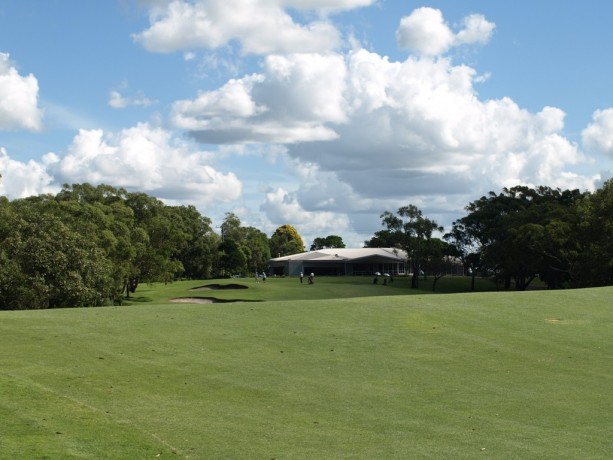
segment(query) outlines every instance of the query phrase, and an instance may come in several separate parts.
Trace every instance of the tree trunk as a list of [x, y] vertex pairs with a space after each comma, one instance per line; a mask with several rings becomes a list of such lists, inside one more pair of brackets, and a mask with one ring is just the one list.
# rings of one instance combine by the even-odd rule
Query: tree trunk
[[436, 285], [439, 279], [446, 275], [442, 274], [440, 275], [435, 275], [434, 278], [433, 282], [432, 291], [435, 292]]
[[509, 290], [511, 286], [511, 276], [509, 275], [504, 275], [504, 289]]

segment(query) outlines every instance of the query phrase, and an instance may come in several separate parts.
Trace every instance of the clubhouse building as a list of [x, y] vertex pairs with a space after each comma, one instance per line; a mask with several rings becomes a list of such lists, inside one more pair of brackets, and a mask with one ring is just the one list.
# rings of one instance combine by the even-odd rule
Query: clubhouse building
[[376, 273], [395, 275], [405, 275], [408, 263], [406, 251], [395, 248], [331, 248], [305, 252], [271, 259], [269, 263], [270, 273], [279, 276], [299, 276], [301, 272], [307, 275], [313, 272], [316, 276], [361, 275], [372, 275]]

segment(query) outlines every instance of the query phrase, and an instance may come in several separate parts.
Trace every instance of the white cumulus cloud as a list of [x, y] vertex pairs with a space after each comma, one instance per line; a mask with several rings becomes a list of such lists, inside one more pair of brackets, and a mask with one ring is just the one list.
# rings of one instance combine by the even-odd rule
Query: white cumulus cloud
[[296, 198], [295, 194], [281, 188], [277, 188], [266, 193], [265, 201], [260, 208], [272, 222], [279, 222], [290, 223], [298, 230], [300, 234], [311, 235], [315, 235], [328, 232], [333, 229], [337, 232], [341, 232], [345, 230], [349, 227], [349, 221], [346, 215], [336, 213], [327, 211], [309, 211], [304, 209]]
[[485, 44], [489, 42], [495, 28], [495, 24], [486, 20], [485, 16], [478, 14], [471, 14], [463, 19], [462, 23], [463, 27], [455, 36], [455, 43], [459, 45], [464, 44]]
[[496, 25], [486, 20], [484, 16], [475, 14], [467, 16], [462, 22], [462, 28], [455, 34], [446, 22], [440, 10], [428, 7], [422, 7], [415, 10], [408, 16], [402, 18], [396, 33], [396, 38], [399, 46], [404, 49], [408, 49], [418, 54], [426, 56], [437, 56], [445, 53], [454, 46], [466, 44], [483, 44], [489, 41]]
[[0, 147], [0, 172], [2, 176], [0, 179], [0, 195], [6, 196], [12, 199], [22, 198], [39, 194], [56, 192], [60, 189], [53, 185], [53, 178], [46, 170], [46, 164], [32, 160], [30, 160], [26, 163], [11, 159], [5, 147]]
[[150, 51], [167, 52], [198, 48], [214, 49], [226, 46], [233, 40], [239, 41], [242, 52], [252, 54], [309, 52], [333, 49], [339, 45], [340, 37], [336, 28], [325, 20], [316, 20], [303, 24], [297, 23], [286, 10], [287, 6], [303, 9], [340, 10], [369, 4], [373, 2], [364, 0], [342, 1], [327, 0], [304, 2], [279, 1], [227, 0], [222, 2], [215, 0], [198, 0], [194, 1], [174, 0], [175, 1], [152, 5], [150, 12], [150, 27], [141, 33], [134, 35], [133, 39]]
[[349, 10], [361, 7], [365, 7], [374, 4], [378, 0], [276, 0], [275, 3], [280, 7], [286, 8], [289, 7], [297, 9], [323, 11], [321, 12], [330, 11], [336, 11]]
[[0, 130], [4, 130], [25, 129], [35, 131], [40, 130], [42, 125], [42, 111], [38, 106], [38, 93], [39, 89], [37, 79], [31, 74], [24, 76], [20, 75], [18, 71], [9, 58], [9, 54], [0, 52]]
[[88, 182], [97, 184], [102, 183], [143, 191], [163, 199], [176, 200], [188, 200], [200, 204], [231, 201], [241, 196], [242, 185], [234, 173], [223, 174], [210, 166], [210, 155], [205, 152], [192, 151], [188, 145], [176, 139], [167, 131], [142, 123], [115, 134], [105, 135], [102, 130], [80, 130], [70, 146], [66, 155], [62, 158], [56, 157], [54, 163], [48, 166], [57, 180], [73, 183]]
[[[455, 66], [447, 59], [434, 60], [411, 57], [402, 62], [390, 62], [385, 58], [365, 50], [355, 50], [347, 58], [347, 87], [343, 94], [347, 111], [347, 121], [333, 125], [338, 137], [330, 141], [288, 145], [288, 155], [297, 158], [308, 158], [324, 171], [332, 171], [364, 197], [391, 196], [400, 193], [433, 195], [469, 193], [476, 182], [495, 189], [511, 181], [563, 186], [565, 168], [585, 160], [577, 148], [561, 135], [564, 124], [564, 113], [557, 108], [547, 107], [535, 114], [521, 108], [509, 98], [480, 101], [473, 85], [476, 72], [467, 66]], [[550, 154], [549, 144], [559, 152]]]
[[336, 137], [335, 131], [330, 127], [329, 123], [343, 123], [346, 119], [346, 110], [343, 95], [346, 84], [346, 68], [342, 56], [334, 53], [320, 54], [307, 53], [284, 56], [274, 54], [265, 58], [262, 73], [230, 81], [218, 90], [202, 92], [193, 100], [178, 101], [173, 105], [172, 120], [177, 127], [189, 130], [194, 138], [204, 143], [239, 143], [250, 142], [289, 143], [318, 140], [330, 140]]
[[[579, 148], [563, 135], [565, 113], [556, 107], [546, 107], [535, 113], [521, 107], [509, 97], [482, 100], [474, 87], [481, 79], [475, 69], [443, 57], [431, 58], [430, 52], [408, 56], [405, 60], [395, 61], [360, 47], [344, 53], [300, 53], [285, 55], [272, 54], [263, 59], [259, 73], [233, 80], [218, 89], [201, 93], [195, 99], [177, 102], [172, 109], [175, 125], [187, 130], [193, 138], [204, 143], [270, 143], [285, 144], [288, 156], [296, 161], [296, 187], [292, 190], [272, 186], [263, 209], [270, 219], [280, 219], [286, 213], [301, 222], [311, 221], [323, 228], [335, 216], [350, 221], [363, 212], [393, 208], [408, 202], [422, 203], [440, 214], [461, 210], [473, 196], [503, 187], [522, 184], [570, 188], [593, 189], [600, 178], [572, 173], [569, 168], [587, 161]], [[479, 16], [468, 16], [460, 33], [447, 36], [442, 30], [448, 28], [437, 9], [416, 10], [431, 15], [432, 30], [443, 38], [431, 53], [435, 54], [459, 43], [474, 43], [487, 40], [494, 26]]]
[[609, 109], [595, 111], [592, 117], [592, 122], [582, 131], [582, 141], [584, 145], [606, 155], [613, 156], [613, 108], [607, 108]]

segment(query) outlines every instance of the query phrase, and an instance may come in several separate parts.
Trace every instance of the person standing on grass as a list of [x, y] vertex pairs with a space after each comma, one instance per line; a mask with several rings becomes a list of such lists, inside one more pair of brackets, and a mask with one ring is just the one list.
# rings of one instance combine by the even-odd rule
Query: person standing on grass
[[302, 271], [300, 273], [300, 282], [302, 285], [303, 281], [304, 275]]
[[263, 282], [267, 282], [266, 281], [267, 276], [265, 272], [264, 271], [262, 275], [263, 281]]

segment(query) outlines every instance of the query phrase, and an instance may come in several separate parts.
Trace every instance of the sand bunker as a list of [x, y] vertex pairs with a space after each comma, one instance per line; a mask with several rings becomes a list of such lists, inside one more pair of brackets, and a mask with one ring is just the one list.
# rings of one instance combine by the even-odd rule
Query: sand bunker
[[172, 302], [177, 303], [189, 303], [208, 304], [215, 303], [219, 301], [217, 299], [209, 298], [174, 298], [169, 300]]
[[[213, 297], [182, 297], [170, 299], [171, 302], [180, 303], [205, 304], [219, 303], [248, 302], [253, 300], [231, 299], [220, 299]], [[190, 289], [190, 291], [199, 291], [222, 290], [233, 290], [248, 289], [248, 286], [237, 284], [209, 284]]]

